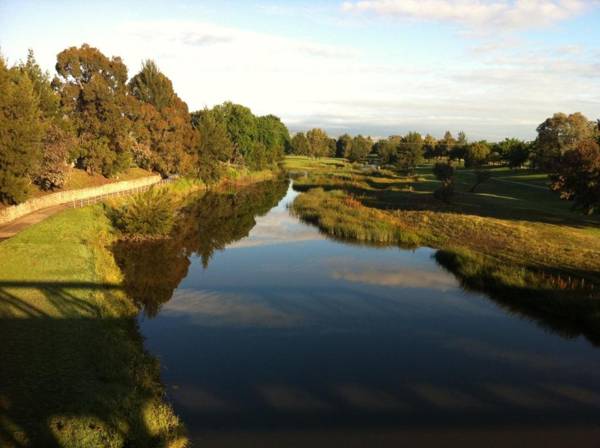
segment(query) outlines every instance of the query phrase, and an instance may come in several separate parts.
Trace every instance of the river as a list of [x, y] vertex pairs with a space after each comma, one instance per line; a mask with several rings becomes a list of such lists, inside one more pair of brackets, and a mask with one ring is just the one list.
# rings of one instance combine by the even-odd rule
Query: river
[[138, 319], [147, 350], [159, 358], [168, 398], [188, 429], [194, 446], [423, 446], [522, 446], [588, 443], [599, 436], [597, 416], [600, 405], [600, 360], [596, 346], [580, 334], [566, 335], [550, 322], [506, 307], [481, 292], [465, 290], [457, 279], [436, 262], [433, 249], [408, 250], [360, 245], [333, 240], [290, 214], [288, 206], [297, 194], [288, 183], [277, 183], [245, 192], [211, 193], [201, 200], [178, 243], [139, 255], [148, 268], [132, 267], [130, 287], [140, 296], [154, 296]]

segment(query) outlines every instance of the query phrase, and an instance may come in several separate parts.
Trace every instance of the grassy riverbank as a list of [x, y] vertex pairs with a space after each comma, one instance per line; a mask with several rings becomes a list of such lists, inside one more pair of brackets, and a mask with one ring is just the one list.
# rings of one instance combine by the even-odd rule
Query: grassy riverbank
[[473, 175], [468, 171], [459, 170], [456, 176], [456, 194], [451, 204], [446, 204], [435, 199], [432, 193], [439, 184], [433, 177], [430, 168], [424, 166], [413, 176], [401, 176], [389, 171], [368, 171], [359, 166], [332, 159], [312, 159], [295, 157], [285, 160], [288, 171], [307, 174], [295, 180], [295, 188], [304, 192], [294, 202], [293, 209], [300, 217], [317, 225], [323, 231], [334, 236], [373, 243], [396, 244], [405, 247], [428, 246], [443, 250], [437, 254], [440, 264], [454, 273], [467, 287], [514, 298], [516, 307], [523, 303], [523, 298], [535, 296], [536, 300], [527, 302], [527, 309], [535, 308], [547, 317], [555, 316], [575, 322], [589, 321], [587, 337], [600, 342], [600, 332], [595, 328], [600, 320], [600, 237], [600, 221], [598, 217], [584, 217], [571, 212], [566, 204], [544, 187], [544, 175], [501, 169], [493, 170], [495, 177], [472, 193]]
[[[0, 244], [0, 413], [0, 446], [123, 447], [181, 447], [187, 444], [183, 427], [164, 399], [157, 360], [145, 352], [135, 318], [140, 310], [123, 289], [123, 276], [110, 249], [119, 236], [106, 216], [102, 204], [60, 213]], [[271, 171], [228, 176], [224, 184], [242, 184], [265, 180], [274, 176]], [[180, 194], [205, 187], [201, 184], [182, 180], [167, 187]]]

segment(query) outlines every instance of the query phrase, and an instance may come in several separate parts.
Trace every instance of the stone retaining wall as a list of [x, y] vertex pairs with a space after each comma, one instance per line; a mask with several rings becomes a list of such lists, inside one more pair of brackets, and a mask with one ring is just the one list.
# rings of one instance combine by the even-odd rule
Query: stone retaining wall
[[23, 216], [38, 210], [66, 203], [130, 190], [155, 184], [161, 182], [161, 175], [146, 177], [107, 184], [97, 187], [91, 187], [82, 189], [62, 191], [45, 195], [40, 197], [31, 199], [18, 205], [10, 206], [0, 210], [0, 226]]

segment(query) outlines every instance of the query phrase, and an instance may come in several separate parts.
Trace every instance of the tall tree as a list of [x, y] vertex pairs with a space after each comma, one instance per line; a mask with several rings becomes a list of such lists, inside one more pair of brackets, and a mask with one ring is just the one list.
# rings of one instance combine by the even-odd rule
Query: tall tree
[[0, 201], [9, 204], [19, 203], [26, 199], [29, 192], [30, 174], [36, 170], [41, 160], [42, 155], [41, 144], [43, 133], [43, 129], [40, 122], [40, 113], [38, 97], [35, 92], [33, 82], [23, 73], [16, 68], [8, 69], [4, 60], [0, 56]]
[[479, 141], [481, 142], [476, 142], [469, 145], [467, 147], [465, 155], [465, 166], [471, 168], [477, 168], [481, 166], [486, 163], [491, 153], [490, 145], [484, 141]]
[[424, 144], [423, 148], [424, 152], [424, 157], [427, 159], [432, 159], [436, 157], [436, 148], [437, 142], [435, 138], [429, 134], [427, 134], [424, 139]]
[[423, 158], [423, 137], [417, 132], [410, 132], [404, 137], [400, 143], [396, 163], [397, 167], [402, 171], [413, 172], [418, 164], [422, 162]]
[[146, 150], [147, 158], [147, 163], [141, 163], [165, 176], [173, 174], [190, 172], [195, 164], [193, 159], [195, 139], [187, 104], [178, 97], [169, 78], [161, 72], [156, 64], [152, 60], [148, 60], [143, 63], [141, 70], [130, 80], [128, 87], [131, 95], [139, 101], [129, 101], [130, 115], [134, 125], [137, 148], [132, 152], [139, 157], [140, 146]]
[[561, 156], [567, 151], [574, 149], [583, 141], [596, 138], [598, 135], [598, 130], [596, 124], [588, 120], [585, 116], [580, 113], [576, 113], [568, 115], [561, 113], [557, 113], [539, 125], [537, 129], [538, 135], [536, 142], [536, 155], [535, 159], [536, 165], [541, 168], [555, 170], [559, 161]]
[[455, 147], [456, 141], [451, 132], [447, 130], [443, 138], [437, 142], [436, 149], [436, 157], [445, 157], [449, 156], [450, 151]]
[[58, 54], [56, 68], [58, 76], [52, 83], [60, 93], [62, 106], [65, 112], [73, 118], [79, 144], [79, 151], [74, 155], [78, 165], [91, 172], [99, 172], [106, 176], [112, 176], [129, 167], [131, 160], [130, 120], [124, 113], [127, 103], [127, 68], [119, 57], [108, 58], [97, 49], [85, 44], [79, 48], [71, 47]]
[[220, 115], [227, 128], [229, 136], [234, 146], [234, 153], [233, 158], [235, 162], [243, 163], [248, 159], [251, 163], [255, 156], [253, 153], [256, 149], [255, 143], [258, 139], [258, 132], [257, 119], [247, 107], [229, 102], [226, 102], [214, 108], [215, 112]]
[[265, 116], [258, 117], [257, 123], [258, 131], [258, 139], [265, 147], [267, 152], [267, 156], [270, 162], [279, 160], [283, 157], [285, 149], [289, 143], [290, 139], [289, 131], [280, 118], [273, 115], [267, 115]]
[[324, 130], [317, 128], [308, 131], [306, 135], [309, 143], [310, 149], [310, 154], [314, 157], [323, 157], [328, 155], [329, 149], [329, 138], [327, 134]]
[[303, 132], [297, 132], [291, 140], [290, 146], [290, 150], [291, 154], [297, 155], [301, 155], [305, 156], [310, 154], [310, 146], [308, 140]]
[[193, 114], [193, 118], [194, 126], [198, 133], [196, 149], [197, 153], [197, 164], [196, 171], [198, 176], [207, 183], [211, 183], [217, 180], [221, 174], [221, 163], [229, 161], [233, 152], [233, 145], [229, 137], [225, 124], [220, 121], [216, 113], [212, 110], [204, 109]]
[[338, 138], [336, 144], [336, 152], [335, 156], [339, 158], [343, 158], [348, 157], [350, 150], [352, 142], [352, 138], [349, 134], [344, 134]]
[[558, 172], [551, 176], [551, 188], [555, 191], [559, 192], [562, 199], [573, 201], [573, 208], [582, 211], [587, 214], [591, 214], [600, 209], [600, 146], [594, 141], [590, 139], [579, 142], [575, 148], [567, 150], [559, 157]]
[[371, 151], [373, 143], [370, 137], [366, 137], [359, 135], [354, 137], [352, 143], [348, 159], [352, 162], [364, 160]]

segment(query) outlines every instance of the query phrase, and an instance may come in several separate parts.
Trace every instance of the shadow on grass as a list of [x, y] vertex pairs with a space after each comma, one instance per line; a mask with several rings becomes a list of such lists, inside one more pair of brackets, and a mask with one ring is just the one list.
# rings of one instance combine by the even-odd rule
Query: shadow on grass
[[[174, 417], [162, 405], [162, 387], [159, 382], [159, 363], [144, 351], [142, 340], [134, 317], [114, 318], [102, 318], [100, 310], [79, 297], [98, 291], [109, 293], [119, 289], [119, 285], [87, 283], [2, 281], [0, 285], [0, 297], [3, 309], [11, 308], [21, 317], [10, 317], [6, 311], [0, 315], [0, 446], [162, 446], [168, 440], [172, 441], [181, 436], [181, 428]], [[38, 292], [65, 317], [54, 317], [31, 298], [31, 291]]]

